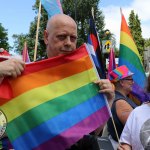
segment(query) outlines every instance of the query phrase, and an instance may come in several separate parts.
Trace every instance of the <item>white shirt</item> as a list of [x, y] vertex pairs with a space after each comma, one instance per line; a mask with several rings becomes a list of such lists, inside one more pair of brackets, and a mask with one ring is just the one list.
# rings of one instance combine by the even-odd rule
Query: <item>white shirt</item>
[[150, 150], [150, 103], [148, 104], [144, 104], [134, 109], [129, 116], [126, 123], [123, 131], [120, 138], [120, 143], [126, 143], [132, 146], [132, 150]]

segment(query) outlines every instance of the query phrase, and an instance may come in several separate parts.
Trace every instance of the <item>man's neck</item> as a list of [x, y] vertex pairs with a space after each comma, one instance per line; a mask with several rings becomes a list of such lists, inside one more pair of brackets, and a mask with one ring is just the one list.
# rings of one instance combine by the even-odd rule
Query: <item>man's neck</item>
[[123, 96], [127, 97], [128, 93], [121, 89], [116, 89], [116, 91], [120, 92]]

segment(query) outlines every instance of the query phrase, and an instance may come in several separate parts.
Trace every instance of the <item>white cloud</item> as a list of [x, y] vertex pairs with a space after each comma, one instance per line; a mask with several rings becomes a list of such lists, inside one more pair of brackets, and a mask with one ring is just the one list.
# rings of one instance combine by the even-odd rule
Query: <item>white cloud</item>
[[[138, 14], [139, 18], [141, 21], [142, 34], [144, 38], [150, 38], [150, 34], [149, 30], [150, 26], [150, 15], [149, 11], [150, 1], [148, 0], [132, 0], [130, 4], [125, 6], [126, 7], [120, 6], [122, 7], [122, 11], [126, 19], [126, 20], [128, 24], [129, 13], [130, 15], [131, 10], [134, 10], [135, 13]], [[103, 12], [105, 16], [105, 22], [106, 26], [105, 27], [109, 29], [115, 36], [116, 37], [117, 47], [119, 47], [120, 35], [121, 16], [120, 11], [120, 7], [116, 6], [111, 4], [106, 7], [101, 7], [101, 9]]]

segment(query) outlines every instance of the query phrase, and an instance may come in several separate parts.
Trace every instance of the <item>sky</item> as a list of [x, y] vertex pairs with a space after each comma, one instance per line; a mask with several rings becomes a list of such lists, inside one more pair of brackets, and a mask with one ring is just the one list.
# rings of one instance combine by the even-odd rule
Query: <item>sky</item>
[[[144, 38], [150, 38], [150, 34], [149, 30], [150, 26], [150, 13], [149, 8], [150, 4], [150, 0], [101, 0], [99, 6], [100, 9], [102, 10], [105, 17], [105, 28], [110, 30], [115, 36], [117, 44], [117, 47], [119, 47], [120, 35], [120, 27], [121, 23], [120, 6], [122, 9], [122, 11], [125, 17], [127, 22], [128, 22], [129, 15], [132, 9], [137, 14], [138, 14], [139, 18], [141, 21], [142, 34]], [[34, 5], [36, 0], [0, 0], [1, 1], [0, 6], [0, 22], [4, 28], [8, 30], [9, 45], [13, 46], [13, 42], [12, 35], [15, 34], [19, 34], [23, 33], [24, 34], [29, 32], [30, 23], [33, 21], [35, 16], [37, 15], [33, 9], [32, 11], [32, 6]]]
[[34, 17], [37, 15], [33, 9], [32, 11], [32, 7], [35, 3], [35, 0], [0, 0], [0, 22], [4, 28], [8, 30], [8, 33], [9, 43], [12, 47], [13, 46], [13, 42], [12, 35], [15, 34], [19, 34], [23, 33], [24, 34], [29, 32], [29, 28], [30, 24], [34, 19]]

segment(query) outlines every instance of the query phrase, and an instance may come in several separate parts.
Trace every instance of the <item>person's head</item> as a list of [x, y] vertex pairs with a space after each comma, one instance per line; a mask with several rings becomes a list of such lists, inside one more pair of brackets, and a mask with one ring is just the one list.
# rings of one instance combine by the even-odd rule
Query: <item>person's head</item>
[[46, 29], [44, 32], [44, 41], [46, 45], [47, 54], [48, 58], [56, 56], [63, 54], [68, 54], [75, 50], [76, 49], [77, 37], [77, 27], [76, 23], [71, 17], [64, 14], [58, 14], [53, 16], [48, 20], [48, 21]]
[[132, 77], [134, 73], [131, 72], [127, 67], [128, 66], [123, 65], [118, 67], [117, 68], [110, 72], [110, 80], [115, 86], [116, 90], [121, 90], [125, 92], [127, 94], [132, 90], [132, 86], [134, 82]]

